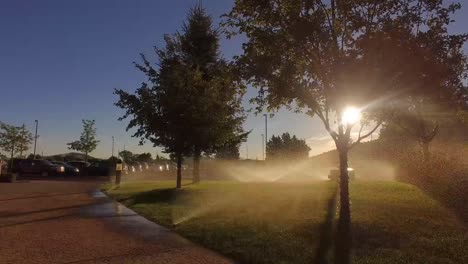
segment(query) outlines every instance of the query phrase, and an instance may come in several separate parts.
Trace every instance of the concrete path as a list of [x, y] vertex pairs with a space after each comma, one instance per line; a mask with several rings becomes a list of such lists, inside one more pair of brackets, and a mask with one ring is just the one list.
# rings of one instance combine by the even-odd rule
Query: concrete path
[[95, 181], [31, 181], [16, 183], [0, 183], [0, 264], [15, 263], [32, 263], [36, 264], [47, 263], [153, 263], [163, 264], [168, 263], [174, 264], [209, 263], [232, 263], [231, 261], [213, 252], [193, 244], [180, 236], [137, 215], [126, 207], [111, 201], [100, 193], [95, 191], [99, 183]]

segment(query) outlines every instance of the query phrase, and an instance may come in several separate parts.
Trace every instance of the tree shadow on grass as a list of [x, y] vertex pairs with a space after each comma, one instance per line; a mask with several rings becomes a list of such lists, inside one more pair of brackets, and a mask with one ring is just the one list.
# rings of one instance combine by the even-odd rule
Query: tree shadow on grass
[[159, 202], [166, 203], [173, 203], [177, 197], [175, 196], [183, 190], [178, 190], [174, 188], [168, 188], [166, 189], [160, 189], [143, 192], [132, 195], [119, 200], [119, 202], [124, 202], [128, 204], [143, 204]]
[[320, 234], [320, 239], [318, 245], [316, 249], [316, 253], [314, 263], [319, 264], [325, 264], [329, 263], [328, 256], [331, 250], [333, 243], [334, 220], [336, 212], [337, 198], [337, 188], [332, 193], [330, 197], [327, 202], [327, 211], [324, 222], [322, 224], [319, 230]]

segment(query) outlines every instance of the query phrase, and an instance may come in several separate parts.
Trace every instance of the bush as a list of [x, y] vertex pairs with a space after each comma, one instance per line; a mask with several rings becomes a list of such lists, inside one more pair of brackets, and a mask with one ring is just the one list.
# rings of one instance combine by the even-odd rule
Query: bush
[[465, 191], [468, 189], [468, 169], [466, 165], [456, 157], [445, 152], [433, 152], [429, 161], [424, 161], [419, 153], [409, 151], [400, 157], [398, 161], [398, 171], [397, 176], [399, 180], [416, 185], [417, 186], [447, 206], [455, 210], [458, 216], [466, 223], [468, 223], [468, 192]]

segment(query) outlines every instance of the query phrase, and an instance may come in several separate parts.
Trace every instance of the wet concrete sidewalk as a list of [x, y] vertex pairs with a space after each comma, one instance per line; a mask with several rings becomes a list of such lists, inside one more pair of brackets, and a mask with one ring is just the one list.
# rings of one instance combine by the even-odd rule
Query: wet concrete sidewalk
[[95, 191], [99, 183], [87, 181], [31, 181], [20, 183], [0, 183], [0, 263], [150, 263], [172, 263], [176, 264], [205, 263], [231, 263], [233, 262], [213, 252], [198, 246], [190, 242], [176, 234], [139, 216], [127, 208], [110, 200], [101, 193]]

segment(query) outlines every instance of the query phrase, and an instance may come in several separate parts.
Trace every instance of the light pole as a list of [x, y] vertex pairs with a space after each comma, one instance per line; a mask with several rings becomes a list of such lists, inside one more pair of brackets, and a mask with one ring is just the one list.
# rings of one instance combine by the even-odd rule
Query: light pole
[[[265, 120], [265, 138], [264, 143], [265, 141], [265, 147], [267, 146], [268, 136], [268, 128], [267, 130], [268, 123], [267, 114], [264, 114]], [[266, 150], [265, 153], [265, 158], [263, 159], [266, 159]]]
[[[23, 146], [21, 145], [20, 153], [20, 157], [23, 157]], [[25, 125], [23, 122], [22, 131], [23, 134], [21, 135], [23, 136], [25, 132]]]
[[35, 120], [36, 127], [35, 128], [35, 135], [34, 148], [33, 159], [36, 159], [36, 150], [37, 140], [38, 124], [38, 120]]
[[248, 148], [248, 144], [246, 141], [246, 158], [248, 161], [249, 157]]
[[112, 156], [111, 156], [113, 159], [114, 155], [114, 136], [112, 136]]
[[261, 134], [262, 140], [262, 159], [265, 160], [265, 148], [264, 144], [265, 144], [264, 138], [264, 134]]

